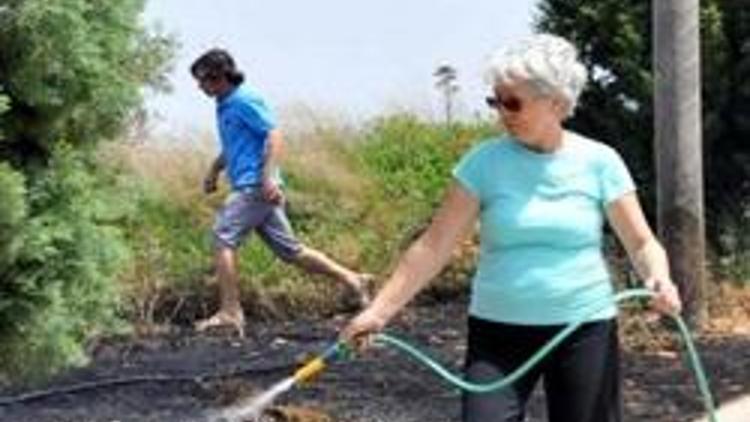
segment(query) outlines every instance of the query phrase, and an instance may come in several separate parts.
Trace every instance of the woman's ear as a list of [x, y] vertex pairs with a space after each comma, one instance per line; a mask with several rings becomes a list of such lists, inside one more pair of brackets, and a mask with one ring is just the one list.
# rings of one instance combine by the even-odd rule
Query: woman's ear
[[553, 108], [556, 114], [559, 116], [560, 120], [565, 120], [568, 116], [569, 106], [567, 101], [563, 99], [559, 98], [555, 98], [553, 101]]

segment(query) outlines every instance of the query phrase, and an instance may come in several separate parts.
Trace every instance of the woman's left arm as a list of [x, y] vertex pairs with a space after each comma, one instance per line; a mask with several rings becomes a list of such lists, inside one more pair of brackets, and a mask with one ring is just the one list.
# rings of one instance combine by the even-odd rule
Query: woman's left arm
[[665, 250], [654, 235], [646, 220], [635, 192], [630, 192], [611, 202], [607, 208], [607, 217], [610, 224], [623, 244], [638, 275], [643, 281], [645, 286], [655, 292], [656, 296], [652, 303], [652, 307], [659, 312], [673, 314], [679, 313], [681, 309], [681, 302], [678, 291], [671, 279], [668, 258]]

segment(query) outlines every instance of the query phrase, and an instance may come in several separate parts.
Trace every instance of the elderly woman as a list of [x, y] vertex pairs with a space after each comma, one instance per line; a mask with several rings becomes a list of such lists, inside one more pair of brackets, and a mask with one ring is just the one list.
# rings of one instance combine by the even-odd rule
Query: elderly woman
[[604, 422], [620, 420], [619, 358], [615, 304], [588, 316], [587, 307], [613, 297], [613, 287], [602, 250], [603, 224], [606, 219], [624, 245], [641, 279], [658, 294], [651, 305], [663, 313], [679, 313], [680, 299], [670, 276], [667, 256], [644, 217], [632, 179], [621, 157], [609, 146], [565, 129], [561, 123], [572, 113], [587, 76], [572, 44], [557, 36], [542, 34], [495, 54], [489, 62], [488, 78], [494, 92], [486, 101], [496, 112], [507, 133], [479, 144], [462, 158], [453, 171], [453, 181], [428, 230], [411, 245], [374, 301], [345, 328], [341, 337], [362, 347], [444, 267], [457, 243], [480, 221], [480, 258], [472, 283], [465, 368], [467, 380], [484, 383], [511, 373], [565, 326], [586, 316], [586, 321], [540, 365], [508, 389], [484, 394], [466, 393], [463, 399], [464, 422], [524, 421], [526, 402], [538, 379], [543, 379], [550, 422]]

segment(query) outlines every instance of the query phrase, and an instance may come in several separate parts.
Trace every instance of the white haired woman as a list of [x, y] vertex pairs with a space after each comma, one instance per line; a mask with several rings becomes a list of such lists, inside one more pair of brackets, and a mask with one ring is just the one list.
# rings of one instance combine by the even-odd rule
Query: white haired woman
[[[411, 245], [374, 301], [343, 330], [341, 338], [362, 347], [443, 268], [457, 243], [480, 221], [480, 258], [472, 283], [465, 368], [467, 379], [477, 382], [491, 381], [512, 372], [565, 326], [584, 317], [587, 306], [613, 297], [614, 291], [602, 250], [603, 226], [605, 219], [613, 227], [645, 285], [658, 293], [651, 306], [663, 313], [679, 313], [682, 304], [670, 276], [667, 256], [644, 217], [632, 179], [621, 157], [609, 146], [565, 129], [561, 124], [573, 111], [588, 75], [571, 43], [557, 36], [541, 34], [491, 56], [487, 77], [494, 92], [487, 100], [508, 133], [481, 143], [462, 158], [453, 171], [453, 181], [428, 230]], [[526, 402], [538, 379], [543, 379], [550, 422], [619, 422], [621, 405], [616, 309], [615, 304], [589, 317], [583, 325], [535, 369], [505, 390], [483, 394], [466, 393], [462, 399], [464, 422], [524, 421]]]

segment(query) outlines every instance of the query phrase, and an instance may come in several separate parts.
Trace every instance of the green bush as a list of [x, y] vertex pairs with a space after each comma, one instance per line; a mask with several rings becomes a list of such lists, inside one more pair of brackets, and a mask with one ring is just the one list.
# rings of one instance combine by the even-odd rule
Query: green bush
[[[9, 100], [9, 99], [6, 95], [2, 94], [2, 89], [1, 91], [2, 86], [0, 86], [0, 129], [3, 125], [1, 124], [2, 122], [2, 118], [1, 116], [10, 109]], [[0, 141], [2, 141], [4, 137], [4, 136], [1, 130], [0, 133]]]
[[22, 375], [37, 376], [51, 373], [65, 366], [85, 361], [84, 344], [87, 339], [118, 328], [118, 294], [115, 279], [118, 271], [128, 257], [127, 250], [115, 225], [131, 207], [118, 200], [112, 181], [89, 170], [93, 164], [82, 154], [61, 146], [54, 151], [49, 167], [38, 174], [30, 184], [25, 202], [20, 176], [8, 175], [7, 167], [1, 182], [3, 195], [13, 202], [3, 202], [12, 237], [17, 241], [9, 263], [4, 264], [0, 289], [0, 354], [0, 372], [12, 377]]
[[4, 113], [10, 108], [9, 104], [9, 100], [7, 96], [2, 94], [1, 93], [2, 91], [0, 90], [0, 114]]
[[746, 285], [750, 284], [750, 203], [733, 209], [734, 212], [724, 214], [719, 219], [718, 229], [719, 233], [717, 245], [718, 258], [717, 267], [722, 277], [734, 282]]
[[[448, 185], [451, 181], [451, 171], [458, 161], [474, 144], [497, 134], [497, 128], [489, 121], [478, 121], [473, 123], [459, 122], [448, 126], [422, 120], [415, 116], [407, 114], [397, 114], [376, 120], [364, 134], [364, 141], [356, 147], [357, 158], [361, 162], [367, 178], [375, 181], [377, 196], [372, 206], [379, 219], [370, 222], [362, 241], [379, 260], [375, 267], [387, 272], [407, 246], [426, 228]], [[452, 261], [439, 278], [439, 282], [432, 285], [426, 294], [438, 297], [464, 289], [466, 279], [473, 269], [475, 249], [467, 244], [459, 247]]]
[[140, 17], [145, 0], [106, 2], [90, 0], [17, 0], [0, 2], [0, 80], [0, 161], [6, 167], [0, 167], [0, 271], [0, 374], [49, 373], [66, 365], [84, 360], [83, 345], [86, 339], [117, 327], [118, 294], [115, 280], [129, 254], [118, 227], [135, 209], [106, 166], [97, 166], [85, 150], [104, 140], [116, 138], [141, 106], [146, 89], [162, 90], [167, 87], [165, 75], [174, 51], [172, 38], [145, 28]]
[[392, 229], [398, 232], [410, 231], [425, 224], [437, 205], [441, 201], [444, 190], [451, 179], [451, 171], [461, 155], [469, 149], [472, 144], [490, 135], [494, 129], [490, 124], [484, 123], [445, 126], [423, 121], [412, 115], [402, 114], [391, 116], [377, 120], [365, 135], [365, 140], [358, 151], [358, 155], [368, 173], [377, 183], [382, 195], [381, 202], [397, 209], [388, 212], [399, 215], [399, 221]]
[[140, 18], [145, 0], [126, 0], [110, 2], [87, 0], [17, 0], [3, 3], [5, 12], [0, 15], [0, 70], [5, 92], [13, 101], [13, 107], [2, 125], [10, 147], [1, 151], [3, 157], [26, 162], [41, 157], [45, 159], [57, 140], [66, 139], [76, 144], [90, 145], [119, 134], [132, 112], [140, 107], [146, 86], [161, 89], [166, 85], [164, 75], [172, 56], [174, 43], [171, 38], [144, 28]]
[[14, 262], [17, 255], [20, 244], [20, 240], [19, 233], [27, 213], [25, 182], [22, 174], [14, 170], [6, 163], [0, 163], [0, 201], [3, 205], [0, 208], [0, 274], [8, 274], [10, 269], [10, 265]]

